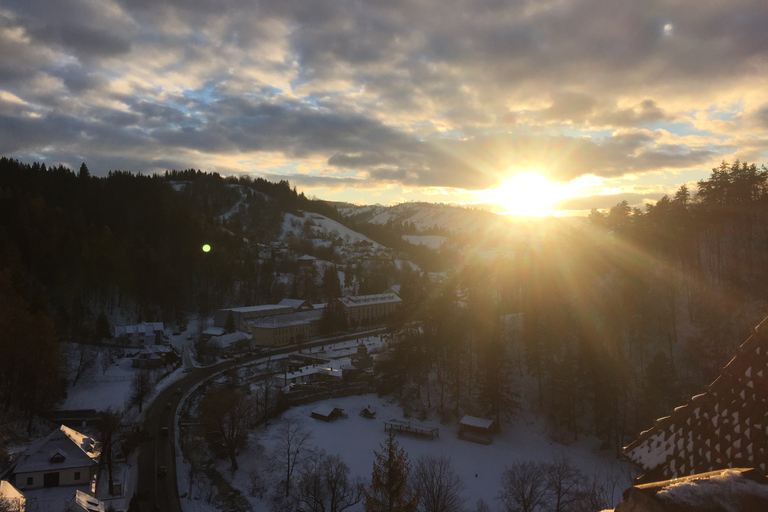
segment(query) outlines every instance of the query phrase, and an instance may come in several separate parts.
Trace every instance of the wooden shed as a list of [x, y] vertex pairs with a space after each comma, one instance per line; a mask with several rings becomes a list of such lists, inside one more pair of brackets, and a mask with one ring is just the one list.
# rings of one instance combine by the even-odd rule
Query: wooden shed
[[331, 406], [325, 405], [320, 405], [311, 411], [311, 416], [316, 419], [319, 419], [324, 421], [329, 422], [341, 417], [347, 417], [343, 409]]
[[459, 424], [458, 437], [462, 439], [483, 444], [491, 444], [493, 439], [493, 434], [498, 433], [498, 427], [495, 421], [487, 419], [467, 415], [462, 418]]

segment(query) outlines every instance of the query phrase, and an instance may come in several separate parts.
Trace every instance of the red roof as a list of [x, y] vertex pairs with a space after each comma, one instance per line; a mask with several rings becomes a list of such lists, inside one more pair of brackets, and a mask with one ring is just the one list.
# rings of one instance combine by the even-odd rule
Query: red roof
[[626, 456], [647, 471], [640, 481], [665, 480], [727, 468], [740, 467], [755, 467], [768, 474], [768, 316], [738, 349], [737, 354], [721, 371], [719, 376], [708, 388], [708, 392], [693, 397], [686, 405], [676, 408], [669, 416], [657, 420], [652, 428], [641, 433], [638, 439], [623, 449]]

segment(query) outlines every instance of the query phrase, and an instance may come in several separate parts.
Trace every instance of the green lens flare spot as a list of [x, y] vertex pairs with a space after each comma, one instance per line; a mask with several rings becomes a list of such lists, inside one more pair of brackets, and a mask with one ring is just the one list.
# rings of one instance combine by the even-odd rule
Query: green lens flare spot
[[207, 252], [206, 253], [210, 252], [211, 248], [212, 247], [208, 244], [204, 244], [202, 248], [203, 252]]

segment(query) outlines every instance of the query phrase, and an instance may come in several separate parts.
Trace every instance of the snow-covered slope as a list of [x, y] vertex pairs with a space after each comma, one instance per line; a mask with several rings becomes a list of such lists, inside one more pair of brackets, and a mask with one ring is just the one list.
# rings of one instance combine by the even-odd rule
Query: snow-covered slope
[[375, 247], [381, 247], [380, 245], [361, 234], [350, 229], [336, 221], [316, 213], [303, 212], [303, 216], [298, 216], [288, 213], [283, 217], [282, 233], [280, 237], [283, 241], [291, 235], [298, 236], [301, 234], [307, 234], [307, 231], [311, 231], [313, 236], [309, 236], [309, 238], [325, 238], [332, 240], [341, 237], [346, 243], [354, 243], [362, 241], [367, 241], [373, 243]]
[[403, 203], [395, 206], [387, 207], [379, 205], [365, 206], [348, 206], [339, 208], [340, 213], [346, 216], [352, 216], [371, 223], [383, 225], [391, 222], [404, 224], [409, 223], [420, 232], [436, 228], [447, 232], [460, 233], [473, 231], [481, 227], [486, 227], [490, 223], [496, 223], [505, 221], [498, 216], [485, 210], [465, 208], [457, 206], [438, 204], [416, 203]]

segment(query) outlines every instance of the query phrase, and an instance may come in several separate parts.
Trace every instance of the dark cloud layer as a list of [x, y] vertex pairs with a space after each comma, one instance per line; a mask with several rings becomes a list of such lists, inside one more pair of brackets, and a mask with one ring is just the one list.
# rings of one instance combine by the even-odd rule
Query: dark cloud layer
[[[25, 158], [40, 155], [51, 161], [77, 163], [86, 158], [98, 173], [131, 165], [136, 172], [171, 165], [223, 168], [267, 154], [306, 164], [310, 171], [293, 179], [315, 187], [369, 187], [373, 184], [477, 190], [496, 186], [511, 169], [533, 169], [561, 182], [589, 174], [605, 178], [704, 167], [732, 151], [712, 124], [694, 129], [694, 111], [705, 111], [724, 98], [736, 108], [730, 127], [757, 152], [766, 135], [768, 95], [752, 85], [768, 64], [768, 12], [762, 0], [738, 0], [727, 4], [689, 0], [672, 3], [590, 0], [500, 2], [496, 0], [377, 2], [370, 0], [220, 0], [121, 0], [99, 4], [82, 0], [8, 0], [0, 10], [0, 153]], [[686, 130], [669, 136], [673, 123], [686, 125]], [[264, 171], [243, 166], [238, 171]]]

